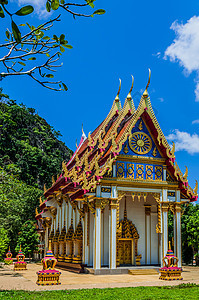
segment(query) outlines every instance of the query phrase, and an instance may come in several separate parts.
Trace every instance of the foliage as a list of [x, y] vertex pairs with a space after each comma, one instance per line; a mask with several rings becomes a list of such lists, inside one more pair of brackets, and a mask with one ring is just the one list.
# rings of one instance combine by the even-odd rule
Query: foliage
[[31, 186], [29, 186], [25, 183], [21, 181], [13, 175], [8, 173], [1, 168], [0, 171], [0, 223], [7, 233], [8, 237], [11, 242], [10, 246], [13, 253], [14, 253], [18, 238], [18, 232], [21, 232], [24, 223], [28, 220], [35, 220], [35, 208], [38, 204], [39, 200], [38, 199], [42, 194], [41, 190]]
[[[56, 64], [65, 50], [65, 48], [72, 49], [72, 47], [65, 38], [64, 34], [51, 36], [51, 31], [53, 24], [61, 20], [61, 14], [57, 15], [55, 18], [51, 19], [49, 14], [49, 20], [38, 26], [32, 25], [26, 22], [26, 23], [18, 25], [18, 17], [26, 17], [33, 13], [34, 9], [32, 5], [27, 5], [16, 10], [12, 1], [6, 0], [0, 0], [0, 18], [10, 17], [11, 28], [5, 31], [6, 40], [0, 45], [2, 52], [0, 60], [1, 66], [5, 71], [0, 71], [0, 79], [13, 75], [24, 75], [28, 76], [46, 88], [57, 91], [67, 91], [67, 86], [62, 81], [50, 80], [54, 78], [53, 72], [56, 72], [56, 68], [61, 67], [63, 64]], [[86, 7], [93, 9], [95, 0], [87, 0], [80, 4], [75, 2], [67, 3], [63, 0], [46, 0], [46, 8], [47, 12], [56, 11], [61, 9], [70, 14], [75, 18], [76, 16], [87, 17], [92, 17], [95, 15], [101, 15], [106, 12], [102, 9], [98, 9], [89, 14], [77, 11], [78, 8], [82, 9]]]
[[32, 257], [35, 250], [38, 250], [38, 246], [37, 246], [39, 242], [38, 234], [36, 230], [35, 222], [28, 220], [23, 224], [19, 233], [17, 234], [19, 235], [16, 248], [15, 249], [16, 252], [18, 253], [21, 244], [21, 246], [22, 250], [26, 257]]
[[4, 291], [0, 292], [0, 298], [9, 299], [46, 299], [102, 299], [116, 299], [120, 300], [127, 299], [148, 299], [146, 300], [155, 299], [199, 299], [199, 286], [197, 285], [184, 284], [177, 286], [153, 287], [137, 287], [121, 288], [87, 289], [68, 290], [46, 291], [33, 292], [27, 291], [18, 291], [14, 290], [8, 291]]
[[33, 108], [27, 108], [24, 104], [18, 105], [15, 101], [7, 99], [4, 101], [0, 94], [0, 133], [1, 137], [0, 142], [0, 166], [4, 168], [7, 172], [18, 174], [19, 178], [30, 185], [42, 188], [45, 183], [50, 184], [52, 175], [56, 175], [60, 173], [62, 161], [70, 158], [72, 151], [67, 148], [64, 143], [58, 140], [60, 133], [54, 130], [46, 121], [37, 114]]
[[0, 230], [0, 259], [1, 261], [8, 247], [9, 239], [7, 233], [7, 232], [1, 225]]

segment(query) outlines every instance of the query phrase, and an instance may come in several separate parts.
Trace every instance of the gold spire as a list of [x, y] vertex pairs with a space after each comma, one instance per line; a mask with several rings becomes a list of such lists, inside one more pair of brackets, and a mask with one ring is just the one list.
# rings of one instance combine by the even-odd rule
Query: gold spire
[[186, 183], [187, 181], [188, 173], [188, 169], [186, 165], [186, 170], [183, 176], [183, 179]]
[[77, 143], [77, 138], [76, 141], [76, 148], [78, 148]]
[[41, 197], [40, 195], [39, 202], [40, 200], [40, 206], [43, 202]]
[[129, 92], [127, 96], [127, 99], [130, 100], [132, 99], [131, 94], [134, 84], [134, 78], [131, 74], [132, 78], [132, 84]]
[[143, 97], [146, 98], [149, 96], [148, 93], [147, 89], [148, 89], [150, 83], [151, 75], [151, 71], [149, 68], [149, 77], [147, 85], [143, 94]]
[[119, 96], [121, 88], [121, 79], [119, 79], [120, 82], [118, 92], [115, 98], [115, 102], [119, 102]]
[[196, 184], [194, 190], [194, 195], [197, 195], [198, 189], [198, 181], [196, 179]]
[[20, 246], [20, 250], [18, 251], [21, 251], [21, 243]]
[[46, 185], [44, 183], [44, 194], [46, 191]]
[[51, 247], [51, 242], [49, 242], [49, 245], [48, 250], [51, 251], [52, 250]]
[[55, 182], [54, 176], [52, 176], [52, 184], [56, 183]]
[[169, 248], [168, 246], [169, 249], [167, 250], [171, 250], [171, 242], [169, 240]]
[[10, 250], [10, 245], [9, 247], [9, 252]]
[[35, 213], [36, 217], [38, 214], [38, 210], [36, 206]]

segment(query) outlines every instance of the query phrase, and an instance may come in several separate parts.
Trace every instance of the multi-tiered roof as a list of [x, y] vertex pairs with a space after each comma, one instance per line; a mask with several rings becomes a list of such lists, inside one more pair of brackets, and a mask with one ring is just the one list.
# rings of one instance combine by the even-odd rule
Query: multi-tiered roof
[[[63, 162], [63, 168], [62, 173], [49, 189], [44, 192], [45, 198], [51, 197], [55, 193], [60, 192], [69, 196], [71, 201], [83, 199], [86, 193], [94, 191], [96, 187], [104, 177], [111, 174], [114, 162], [116, 161], [125, 142], [132, 134], [132, 130], [139, 119], [143, 120], [149, 129], [158, 150], [164, 158], [168, 170], [173, 180], [177, 182], [182, 194], [191, 201], [197, 201], [197, 190], [198, 186], [197, 181], [194, 190], [188, 185], [187, 177], [188, 173], [187, 168], [185, 174], [183, 175], [175, 160], [175, 143], [171, 149], [166, 139], [155, 116], [147, 90], [150, 82], [150, 77], [151, 73], [149, 71], [149, 79], [145, 90], [141, 98], [138, 108], [136, 110], [131, 94], [133, 86], [133, 82], [122, 109], [119, 97], [121, 86], [121, 80], [118, 92], [109, 113], [103, 122], [91, 133], [90, 132], [87, 139], [83, 133], [79, 146], [68, 163]], [[45, 207], [45, 202], [40, 205], [41, 210]]]

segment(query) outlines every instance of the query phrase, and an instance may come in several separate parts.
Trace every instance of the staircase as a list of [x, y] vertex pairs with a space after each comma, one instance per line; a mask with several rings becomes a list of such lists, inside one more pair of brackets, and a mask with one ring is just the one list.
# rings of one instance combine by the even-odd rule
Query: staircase
[[156, 269], [129, 269], [128, 272], [129, 275], [136, 275], [134, 276], [139, 275], [159, 275], [158, 270]]

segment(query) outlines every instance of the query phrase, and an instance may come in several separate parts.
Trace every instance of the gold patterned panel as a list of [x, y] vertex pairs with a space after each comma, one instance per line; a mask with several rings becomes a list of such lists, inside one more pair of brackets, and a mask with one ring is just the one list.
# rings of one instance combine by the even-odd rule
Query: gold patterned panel
[[131, 178], [134, 179], [134, 164], [129, 163], [128, 165], [127, 163], [127, 178]]
[[163, 170], [161, 166], [155, 166], [155, 180], [162, 181], [162, 174]]
[[142, 165], [138, 164], [137, 166], [136, 164], [136, 178], [139, 179], [144, 179], [144, 165]]
[[153, 166], [149, 165], [146, 165], [146, 179], [153, 180]]
[[136, 153], [141, 155], [144, 154], [148, 153], [151, 149], [152, 147], [152, 143], [151, 139], [146, 133], [142, 132], [136, 132], [132, 134], [133, 135], [129, 137], [129, 145], [132, 150]]
[[125, 170], [125, 164], [123, 163], [117, 163], [117, 177], [122, 178], [124, 178]]

